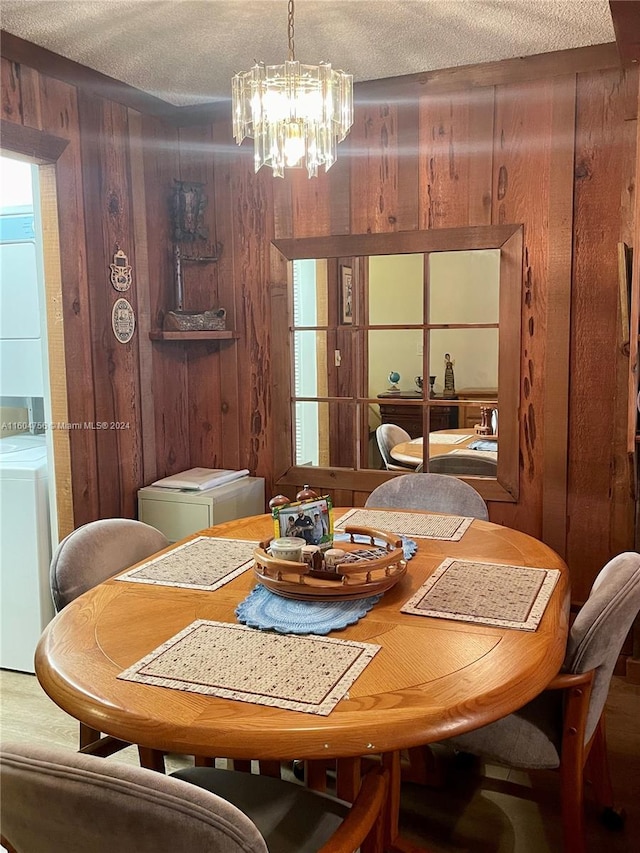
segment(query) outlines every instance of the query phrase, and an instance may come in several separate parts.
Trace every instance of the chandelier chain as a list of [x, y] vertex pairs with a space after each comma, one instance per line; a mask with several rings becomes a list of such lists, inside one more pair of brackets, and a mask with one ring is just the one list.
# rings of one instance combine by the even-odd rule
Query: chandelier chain
[[288, 5], [288, 37], [289, 59], [291, 61], [295, 60], [294, 32], [294, 0], [289, 0]]

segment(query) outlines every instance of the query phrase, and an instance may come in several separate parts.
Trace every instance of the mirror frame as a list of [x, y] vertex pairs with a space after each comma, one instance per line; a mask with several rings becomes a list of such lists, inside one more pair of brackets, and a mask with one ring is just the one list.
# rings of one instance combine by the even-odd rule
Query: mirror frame
[[458, 476], [477, 490], [485, 500], [517, 502], [519, 490], [519, 431], [523, 265], [523, 225], [509, 224], [420, 231], [282, 239], [271, 243], [271, 330], [273, 379], [272, 388], [272, 412], [279, 415], [273, 418], [274, 480], [275, 484], [296, 487], [311, 479], [315, 487], [368, 493], [383, 482], [397, 476], [397, 472], [295, 465], [293, 455], [292, 379], [293, 375], [293, 354], [291, 348], [291, 335], [293, 319], [292, 294], [292, 262], [296, 260], [478, 250], [483, 249], [500, 249], [499, 341], [498, 398], [500, 414], [500, 442], [497, 477]]

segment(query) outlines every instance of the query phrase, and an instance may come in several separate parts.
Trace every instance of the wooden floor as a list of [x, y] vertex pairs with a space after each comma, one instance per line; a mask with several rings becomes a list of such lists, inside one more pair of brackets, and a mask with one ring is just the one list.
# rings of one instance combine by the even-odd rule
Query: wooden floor
[[[461, 768], [450, 759], [446, 764], [446, 785], [438, 790], [404, 785], [402, 803], [401, 826], [406, 838], [426, 845], [435, 853], [561, 853], [561, 829], [558, 800], [558, 774], [542, 771], [531, 775], [489, 767], [483, 777], [477, 768]], [[627, 811], [627, 824], [623, 833], [612, 833], [602, 827], [592, 810], [587, 811], [588, 853], [637, 853], [640, 849], [640, 687], [614, 677], [607, 707], [607, 728], [613, 781], [617, 803]], [[34, 676], [0, 670], [1, 736], [3, 740], [26, 741], [76, 748], [78, 727], [76, 722], [54, 705], [43, 692]], [[135, 747], [106, 759], [138, 763]], [[169, 771], [189, 763], [185, 756], [169, 756]]]

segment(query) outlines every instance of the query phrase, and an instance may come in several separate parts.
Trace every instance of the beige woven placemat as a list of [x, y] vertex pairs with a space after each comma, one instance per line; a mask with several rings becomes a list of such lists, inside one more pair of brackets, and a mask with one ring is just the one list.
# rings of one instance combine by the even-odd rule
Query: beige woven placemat
[[474, 437], [474, 433], [465, 434], [445, 433], [429, 433], [429, 443], [442, 444], [457, 444]]
[[536, 630], [556, 584], [561, 574], [559, 570], [461, 560], [447, 558], [402, 608], [402, 612], [418, 615], [444, 618], [530, 631]]
[[230, 699], [326, 716], [345, 695], [350, 687], [379, 649], [379, 645], [322, 637], [272, 634], [238, 625], [197, 619], [186, 628], [119, 675], [120, 679]]
[[254, 549], [260, 544], [256, 541], [235, 540], [201, 536], [196, 538], [119, 576], [115, 580], [208, 590], [215, 590], [232, 580], [252, 565]]
[[340, 530], [347, 526], [362, 526], [391, 532], [398, 535], [404, 535], [452, 541], [459, 541], [474, 520], [471, 518], [459, 516], [419, 513], [397, 512], [387, 510], [361, 509], [352, 509], [339, 518], [334, 524], [335, 530]]

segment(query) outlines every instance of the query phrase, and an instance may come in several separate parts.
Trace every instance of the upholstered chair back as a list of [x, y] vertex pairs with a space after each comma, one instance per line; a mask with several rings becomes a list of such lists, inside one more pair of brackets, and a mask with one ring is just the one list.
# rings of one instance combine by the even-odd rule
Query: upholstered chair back
[[585, 742], [591, 738], [604, 707], [616, 661], [634, 620], [640, 610], [640, 553], [626, 552], [615, 557], [606, 564], [598, 574], [588, 598], [578, 613], [570, 631], [564, 667], [565, 672], [578, 673], [595, 670], [585, 735]]
[[449, 453], [431, 457], [429, 461], [429, 472], [456, 475], [485, 476], [497, 477], [497, 459], [489, 456], [483, 456], [481, 451], [472, 451], [465, 452]]
[[59, 611], [78, 596], [117, 573], [124, 570], [169, 545], [167, 538], [158, 530], [142, 522], [120, 518], [114, 518], [94, 521], [79, 527], [62, 540], [55, 551], [50, 568], [50, 585], [55, 608]]
[[430, 473], [411, 473], [396, 477], [382, 484], [373, 490], [366, 501], [365, 507], [410, 509], [449, 513], [472, 517], [488, 521], [488, 509], [482, 497], [469, 485], [453, 476]]
[[167, 853], [181, 851], [200, 851], [208, 853], [268, 853], [265, 841], [253, 822], [237, 807], [216, 795], [183, 781], [144, 769], [56, 748], [24, 744], [4, 744], [0, 747], [1, 809], [2, 836], [20, 853]]
[[388, 470], [398, 470], [404, 467], [393, 460], [390, 452], [393, 447], [400, 443], [410, 441], [412, 436], [402, 428], [393, 424], [381, 424], [376, 431], [376, 438], [382, 459], [385, 465]]

